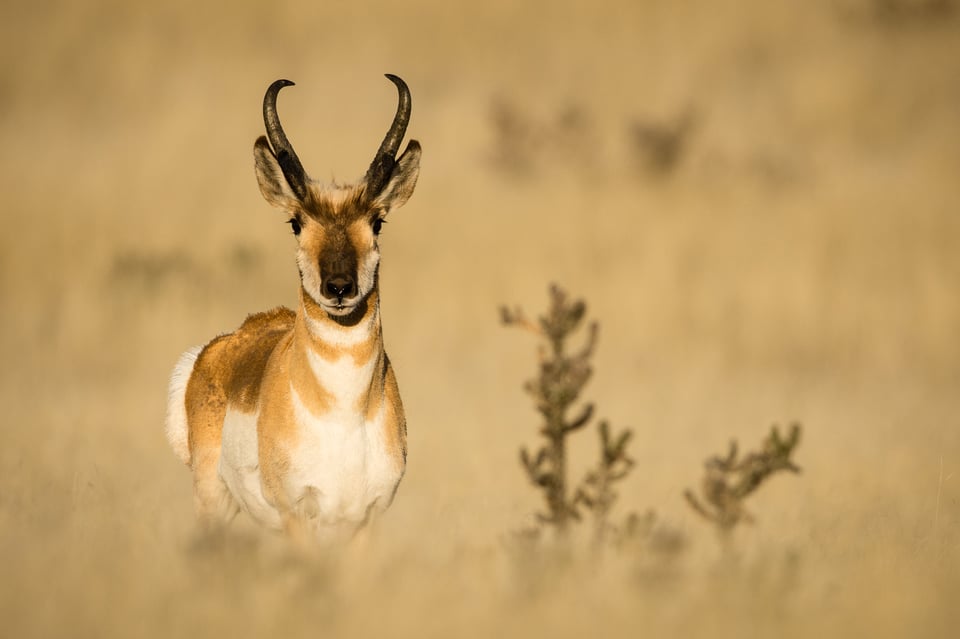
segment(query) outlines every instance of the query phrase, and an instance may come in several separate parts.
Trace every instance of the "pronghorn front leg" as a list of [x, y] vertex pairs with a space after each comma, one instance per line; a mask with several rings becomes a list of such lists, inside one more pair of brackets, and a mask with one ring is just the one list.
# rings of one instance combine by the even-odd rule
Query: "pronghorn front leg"
[[379, 499], [369, 505], [364, 519], [359, 526], [354, 532], [350, 540], [350, 557], [354, 558], [369, 554], [369, 550], [372, 545], [380, 516], [385, 509], [381, 504]]
[[281, 518], [283, 530], [286, 535], [300, 551], [310, 554], [316, 551], [316, 545], [308, 528], [303, 521], [294, 510], [287, 510], [281, 514]]
[[261, 488], [265, 499], [278, 513], [283, 531], [301, 548], [306, 549], [310, 547], [311, 536], [302, 516], [303, 507], [290, 499], [284, 485], [284, 471], [289, 465], [289, 458], [269, 439], [261, 439], [259, 453], [261, 477]]
[[202, 528], [206, 531], [214, 531], [232, 520], [240, 510], [239, 506], [230, 493], [226, 485], [220, 476], [218, 467], [220, 456], [218, 452], [207, 450], [197, 455], [193, 461], [194, 483], [194, 505], [197, 516]]
[[325, 548], [338, 547], [341, 543], [349, 541], [354, 530], [353, 526], [322, 521], [319, 489], [308, 485], [292, 504], [287, 499], [280, 507], [282, 525], [285, 532], [303, 552], [312, 556]]
[[294, 491], [286, 482], [290, 462], [288, 457], [267, 440], [261, 445], [261, 486], [266, 499], [279, 515], [282, 529], [301, 549], [308, 552], [316, 551], [317, 535], [317, 522], [320, 515], [320, 491], [315, 487], [309, 486]]
[[285, 504], [282, 516], [283, 526], [290, 538], [303, 548], [309, 551], [316, 551], [316, 521], [320, 514], [320, 510], [318, 490], [314, 487], [307, 487], [294, 504]]

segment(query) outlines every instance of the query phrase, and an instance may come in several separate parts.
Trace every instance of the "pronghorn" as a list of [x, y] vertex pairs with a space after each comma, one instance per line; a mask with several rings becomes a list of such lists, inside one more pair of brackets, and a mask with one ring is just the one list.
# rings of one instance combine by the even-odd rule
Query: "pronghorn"
[[411, 98], [407, 85], [399, 77], [387, 75], [400, 92], [395, 118], [363, 179], [352, 185], [323, 185], [309, 178], [282, 129], [276, 109], [278, 92], [293, 82], [280, 79], [269, 86], [264, 97], [263, 116], [267, 135], [259, 137], [254, 144], [255, 169], [260, 191], [269, 204], [284, 209], [296, 238], [300, 285], [298, 310], [280, 308], [249, 316], [237, 330], [183, 353], [171, 377], [166, 432], [171, 448], [193, 473], [195, 508], [202, 523], [211, 526], [231, 520], [242, 508], [260, 523], [298, 537], [322, 540], [347, 539], [390, 505], [406, 467], [406, 423], [396, 381], [382, 342], [378, 278], [380, 256], [378, 238], [385, 216], [409, 200], [418, 178], [421, 146], [412, 139], [398, 159], [396, 155], [410, 118]]

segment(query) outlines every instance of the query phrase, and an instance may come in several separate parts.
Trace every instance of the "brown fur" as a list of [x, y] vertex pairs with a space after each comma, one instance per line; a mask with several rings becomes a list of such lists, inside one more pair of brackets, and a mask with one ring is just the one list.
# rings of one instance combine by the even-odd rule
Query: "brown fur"
[[[291, 383], [311, 414], [320, 415], [331, 409], [334, 399], [315, 379], [307, 357], [307, 348], [327, 359], [350, 357], [355, 365], [362, 365], [374, 356], [378, 360], [369, 394], [361, 398], [357, 410], [371, 419], [386, 403], [385, 439], [391, 455], [402, 469], [406, 458], [406, 425], [395, 377], [380, 339], [378, 296], [376, 288], [365, 303], [363, 315], [349, 323], [372, 322], [370, 338], [347, 348], [340, 348], [315, 338], [307, 329], [305, 315], [318, 322], [340, 327], [341, 320], [331, 318], [302, 291], [299, 314], [283, 307], [250, 316], [235, 332], [215, 338], [199, 354], [186, 391], [191, 466], [194, 472], [197, 506], [201, 514], [213, 517], [224, 512], [226, 502], [232, 502], [218, 476], [218, 467], [224, 418], [229, 407], [248, 413], [261, 410], [258, 424], [259, 460], [264, 494], [281, 512], [285, 527], [292, 530], [297, 525], [294, 514], [299, 505], [287, 503], [283, 481], [289, 462], [288, 451], [296, 444], [297, 434], [290, 394]], [[230, 515], [237, 507], [233, 505], [225, 509]], [[261, 397], [270, 397], [270, 402], [261, 402]]]
[[303, 348], [292, 347], [298, 327], [303, 327], [300, 319], [271, 359], [270, 365], [271, 373], [262, 391], [274, 400], [264, 406], [257, 425], [258, 451], [262, 485], [265, 497], [279, 510], [284, 521], [284, 529], [291, 531], [291, 522], [288, 518], [294, 505], [287, 503], [286, 493], [283, 489], [283, 479], [286, 475], [289, 462], [288, 450], [296, 443], [297, 433], [290, 388], [293, 382], [311, 410], [318, 408], [325, 409], [333, 400], [322, 388], [315, 388], [312, 393], [296, 382], [309, 372], [309, 365], [303, 358]]
[[228, 406], [234, 406], [247, 413], [256, 409], [260, 394], [260, 387], [267, 362], [276, 345], [290, 329], [296, 316], [290, 309], [281, 307], [273, 310], [249, 316], [235, 332], [217, 337], [205, 346], [198, 356], [186, 388], [185, 403], [188, 419], [188, 440], [191, 466], [194, 476], [196, 506], [202, 514], [213, 515], [222, 510], [230, 500], [218, 477], [218, 468], [224, 419]]
[[298, 319], [295, 325], [292, 339], [296, 341], [297, 347], [291, 350], [284, 366], [284, 371], [289, 378], [289, 382], [295, 386], [301, 398], [312, 414], [321, 415], [329, 411], [334, 401], [334, 397], [314, 379], [307, 356], [307, 351], [305, 347], [317, 350], [321, 348], [313, 346], [315, 341], [311, 339], [303, 319]]
[[[349, 382], [358, 398], [354, 411], [371, 423], [384, 408], [387, 458], [377, 457], [381, 470], [396, 462], [396, 471], [383, 471], [369, 510], [387, 500], [383, 487], [395, 489], [406, 463], [406, 425], [394, 375], [383, 348], [379, 317], [377, 228], [382, 217], [405, 203], [414, 189], [419, 171], [420, 144], [413, 140], [394, 166], [386, 184], [377, 181], [376, 192], [368, 193], [366, 182], [344, 187], [302, 183], [302, 168], [292, 183], [288, 163], [282, 168], [269, 141], [261, 136], [253, 145], [257, 181], [265, 200], [292, 216], [299, 243], [298, 262], [301, 273], [301, 296], [298, 312], [283, 308], [250, 316], [236, 332], [213, 339], [197, 356], [185, 390], [187, 445], [194, 476], [197, 507], [202, 515], [231, 514], [238, 509], [226, 486], [250, 497], [243, 483], [258, 472], [266, 506], [255, 492], [252, 497], [261, 518], [270, 519], [269, 505], [278, 511], [285, 529], [295, 532], [298, 517], [310, 518], [318, 507], [316, 487], [307, 485], [285, 486], [291, 463], [291, 451], [297, 451], [300, 420], [300, 401], [306, 411], [317, 418], [331, 411], [338, 399], [318, 378], [311, 361], [312, 353], [332, 364], [345, 357], [365, 375]], [[227, 467], [220, 469], [225, 417], [228, 411], [256, 415], [256, 449], [245, 431], [239, 431], [236, 447], [228, 446]], [[345, 316], [334, 317], [316, 300], [354, 309]], [[365, 335], [353, 333], [341, 343], [336, 334], [351, 328], [367, 331]], [[291, 387], [298, 398], [296, 415]], [[243, 496], [243, 502], [254, 512], [254, 506]], [[373, 370], [368, 389], [366, 374]], [[257, 466], [250, 468], [256, 452]], [[356, 510], [346, 518], [356, 520]]]
[[[378, 347], [382, 349], [381, 338], [379, 331], [371, 332], [369, 338], [357, 344], [345, 348], [314, 339], [310, 335], [301, 321], [303, 332], [303, 338], [313, 351], [328, 361], [333, 361], [345, 355], [351, 357], [355, 365], [361, 365], [368, 361]], [[315, 322], [322, 323], [332, 322], [324, 310], [318, 305], [301, 289], [301, 307], [305, 315]], [[372, 313], [379, 313], [378, 307], [379, 295], [375, 288], [368, 297], [361, 309], [362, 313], [357, 319], [346, 320], [355, 324], [371, 320]]]
[[385, 383], [384, 396], [387, 408], [387, 418], [385, 422], [385, 428], [389, 429], [386, 434], [389, 450], [396, 456], [402, 457], [402, 463], [406, 464], [407, 454], [407, 433], [405, 415], [396, 379], [388, 358], [384, 352]]

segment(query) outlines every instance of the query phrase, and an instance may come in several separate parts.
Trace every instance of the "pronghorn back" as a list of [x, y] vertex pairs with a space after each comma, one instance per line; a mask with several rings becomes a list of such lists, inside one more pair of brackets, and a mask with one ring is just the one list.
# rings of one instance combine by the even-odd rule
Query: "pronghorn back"
[[268, 202], [286, 211], [297, 242], [297, 263], [300, 276], [300, 303], [296, 311], [282, 307], [249, 316], [236, 331], [216, 337], [203, 347], [185, 352], [171, 378], [166, 432], [172, 448], [193, 473], [195, 507], [204, 524], [220, 524], [243, 509], [262, 524], [314, 539], [347, 539], [391, 504], [406, 465], [406, 422], [393, 368], [383, 347], [379, 290], [379, 237], [385, 216], [405, 203], [412, 193], [419, 173], [420, 145], [412, 139], [403, 154], [396, 157], [410, 114], [410, 92], [400, 78], [388, 75], [400, 95], [396, 117], [364, 178], [354, 185], [323, 185], [309, 179], [285, 135], [276, 112], [277, 94], [291, 82], [280, 79], [268, 88], [262, 107], [267, 134], [254, 144], [255, 167], [260, 190]]

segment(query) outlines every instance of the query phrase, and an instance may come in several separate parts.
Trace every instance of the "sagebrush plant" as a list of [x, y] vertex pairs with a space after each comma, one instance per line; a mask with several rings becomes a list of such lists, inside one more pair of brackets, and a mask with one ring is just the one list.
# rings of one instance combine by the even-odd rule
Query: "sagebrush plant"
[[[588, 322], [586, 342], [578, 349], [572, 351], [567, 342], [582, 324], [586, 315], [586, 304], [581, 300], [571, 300], [565, 292], [554, 284], [550, 289], [550, 307], [534, 322], [520, 309], [501, 308], [502, 323], [527, 330], [546, 340], [546, 348], [539, 349], [539, 375], [525, 383], [524, 388], [533, 398], [544, 421], [539, 431], [545, 441], [534, 454], [522, 446], [519, 460], [529, 480], [543, 495], [547, 511], [537, 513], [538, 525], [551, 527], [561, 539], [566, 536], [572, 523], [582, 521], [581, 509], [586, 509], [593, 515], [595, 540], [600, 543], [619, 528], [610, 522], [612, 508], [617, 498], [615, 484], [626, 477], [634, 463], [627, 453], [626, 448], [632, 434], [628, 429], [614, 434], [605, 420], [599, 423], [600, 454], [598, 462], [576, 486], [572, 485], [568, 477], [567, 445], [569, 436], [589, 423], [594, 413], [594, 405], [588, 402], [577, 410], [573, 409], [592, 373], [591, 359], [596, 345], [599, 328], [596, 321]], [[630, 515], [625, 528], [630, 529], [638, 519]]]
[[737, 442], [732, 440], [726, 457], [713, 456], [704, 461], [705, 473], [701, 485], [699, 498], [689, 489], [683, 493], [691, 508], [714, 526], [725, 539], [739, 523], [751, 523], [753, 519], [744, 506], [744, 501], [774, 474], [780, 471], [798, 473], [802, 470], [790, 458], [801, 440], [801, 424], [793, 423], [786, 437], [781, 436], [779, 429], [775, 424], [762, 444], [760, 452], [751, 452], [739, 460]]

